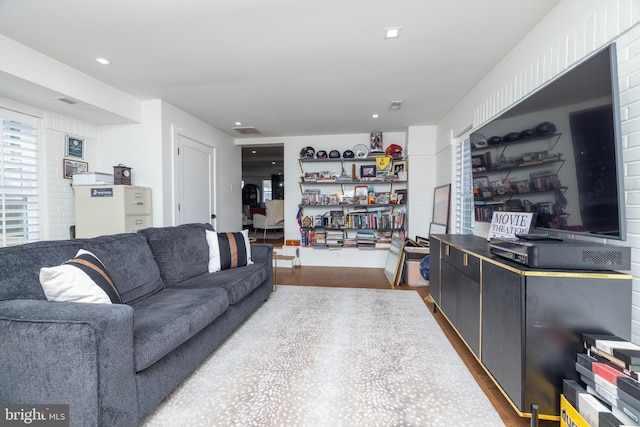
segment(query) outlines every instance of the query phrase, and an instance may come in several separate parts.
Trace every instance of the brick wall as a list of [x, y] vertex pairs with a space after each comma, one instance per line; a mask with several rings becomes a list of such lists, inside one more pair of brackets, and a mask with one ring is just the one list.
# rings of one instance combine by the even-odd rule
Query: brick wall
[[96, 126], [90, 123], [51, 112], [45, 112], [43, 121], [42, 142], [43, 163], [45, 170], [43, 177], [43, 195], [42, 199], [45, 223], [43, 227], [42, 240], [48, 240], [69, 239], [69, 228], [75, 222], [73, 189], [70, 185], [72, 180], [63, 178], [63, 162], [65, 147], [66, 135], [70, 134], [85, 139], [85, 157], [84, 161], [88, 162], [89, 170], [93, 170], [92, 165], [96, 164]]

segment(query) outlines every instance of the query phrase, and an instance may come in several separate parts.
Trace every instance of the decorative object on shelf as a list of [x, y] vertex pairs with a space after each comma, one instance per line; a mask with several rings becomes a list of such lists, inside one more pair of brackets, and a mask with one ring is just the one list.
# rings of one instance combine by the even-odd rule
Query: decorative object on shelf
[[114, 170], [114, 185], [131, 185], [131, 167], [128, 167], [122, 164], [116, 165], [118, 166], [113, 166]]
[[537, 136], [550, 135], [556, 133], [557, 127], [551, 122], [546, 121], [541, 123], [537, 125], [535, 129], [536, 133]]
[[66, 137], [65, 148], [65, 152], [64, 156], [68, 158], [72, 158], [77, 159], [84, 160], [84, 139], [79, 137], [72, 136], [67, 134]]
[[367, 202], [369, 204], [374, 204], [376, 203], [375, 194], [375, 190], [373, 187], [369, 187], [368, 191]]
[[502, 142], [502, 138], [499, 136], [492, 136], [487, 141], [489, 145], [493, 145], [498, 144]]
[[512, 142], [516, 141], [520, 139], [520, 134], [516, 132], [510, 132], [502, 137], [502, 141], [505, 142]]
[[327, 152], [324, 150], [319, 150], [316, 154], [316, 158], [319, 159], [327, 159], [328, 157]]
[[484, 148], [488, 146], [487, 138], [483, 135], [478, 133], [474, 133], [470, 135], [471, 145], [472, 143], [473, 148]]
[[337, 150], [331, 150], [329, 153], [329, 158], [335, 159], [336, 158], [340, 158], [341, 156], [339, 151]]
[[355, 158], [364, 158], [368, 157], [369, 151], [369, 150], [366, 145], [362, 144], [358, 144], [353, 147], [353, 151], [355, 155]]
[[378, 152], [383, 152], [383, 136], [382, 132], [372, 132], [370, 135], [370, 151], [371, 153]]
[[486, 169], [485, 155], [472, 155], [471, 158], [472, 172], [481, 171], [487, 170]]
[[[408, 172], [407, 167], [407, 162], [404, 160], [394, 160], [393, 163], [392, 167], [393, 175], [399, 177], [402, 181], [402, 178], [400, 178], [400, 173], [404, 172], [404, 173]], [[405, 181], [406, 179], [406, 175], [404, 179]]]
[[63, 159], [63, 178], [67, 179], [71, 179], [74, 173], [80, 173], [88, 171], [88, 163], [86, 162], [68, 159]]
[[388, 169], [391, 163], [391, 157], [385, 156], [379, 156], [381, 157], [376, 157], [376, 166], [378, 171], [382, 171]]
[[360, 168], [360, 178], [363, 179], [369, 179], [376, 178], [376, 165], [362, 165]]
[[403, 148], [400, 146], [396, 144], [391, 144], [386, 150], [386, 155], [390, 157], [397, 158], [401, 158], [402, 156]]
[[313, 147], [309, 146], [307, 146], [302, 149], [300, 153], [300, 158], [305, 158], [310, 159], [314, 158], [315, 153], [315, 149]]
[[354, 203], [357, 204], [368, 204], [367, 200], [368, 194], [368, 186], [355, 186], [354, 193]]
[[345, 150], [343, 153], [343, 158], [348, 159], [353, 158], [355, 157], [355, 153], [351, 150]]

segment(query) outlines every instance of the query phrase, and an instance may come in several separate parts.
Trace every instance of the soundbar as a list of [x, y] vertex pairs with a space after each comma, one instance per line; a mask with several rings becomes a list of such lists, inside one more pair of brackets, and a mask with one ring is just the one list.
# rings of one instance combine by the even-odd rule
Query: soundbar
[[490, 239], [490, 252], [496, 255], [533, 268], [544, 268], [590, 270], [630, 270], [630, 247], [609, 245], [584, 241], [562, 241], [549, 239], [544, 240], [500, 239]]

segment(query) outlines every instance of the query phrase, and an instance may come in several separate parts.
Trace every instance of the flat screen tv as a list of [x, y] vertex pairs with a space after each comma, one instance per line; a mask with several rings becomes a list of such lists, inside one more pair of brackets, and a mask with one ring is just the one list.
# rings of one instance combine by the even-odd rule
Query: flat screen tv
[[[610, 44], [541, 88], [491, 121], [474, 131], [471, 136], [476, 216], [479, 204], [500, 210], [533, 211], [538, 212], [536, 227], [537, 231], [567, 233], [611, 239], [626, 240], [626, 232], [618, 82], [615, 44]], [[478, 182], [489, 187], [478, 195]]]

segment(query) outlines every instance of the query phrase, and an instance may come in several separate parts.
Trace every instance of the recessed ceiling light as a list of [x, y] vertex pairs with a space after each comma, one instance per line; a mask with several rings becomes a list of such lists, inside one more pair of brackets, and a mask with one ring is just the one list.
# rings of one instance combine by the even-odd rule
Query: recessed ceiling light
[[373, 113], [372, 118], [376, 119], [379, 118], [379, 114], [374, 114]]
[[243, 124], [240, 122], [235, 122], [235, 124], [234, 122], [235, 126], [240, 126]]
[[103, 65], [109, 65], [110, 63], [110, 61], [102, 57], [99, 57], [95, 59], [97, 62]]
[[256, 154], [257, 152], [255, 149], [251, 151], [252, 154]]
[[274, 165], [277, 163], [274, 161], [272, 161], [271, 164]]
[[385, 29], [385, 37], [386, 39], [393, 38], [398, 38], [400, 33], [401, 27], [390, 27]]

